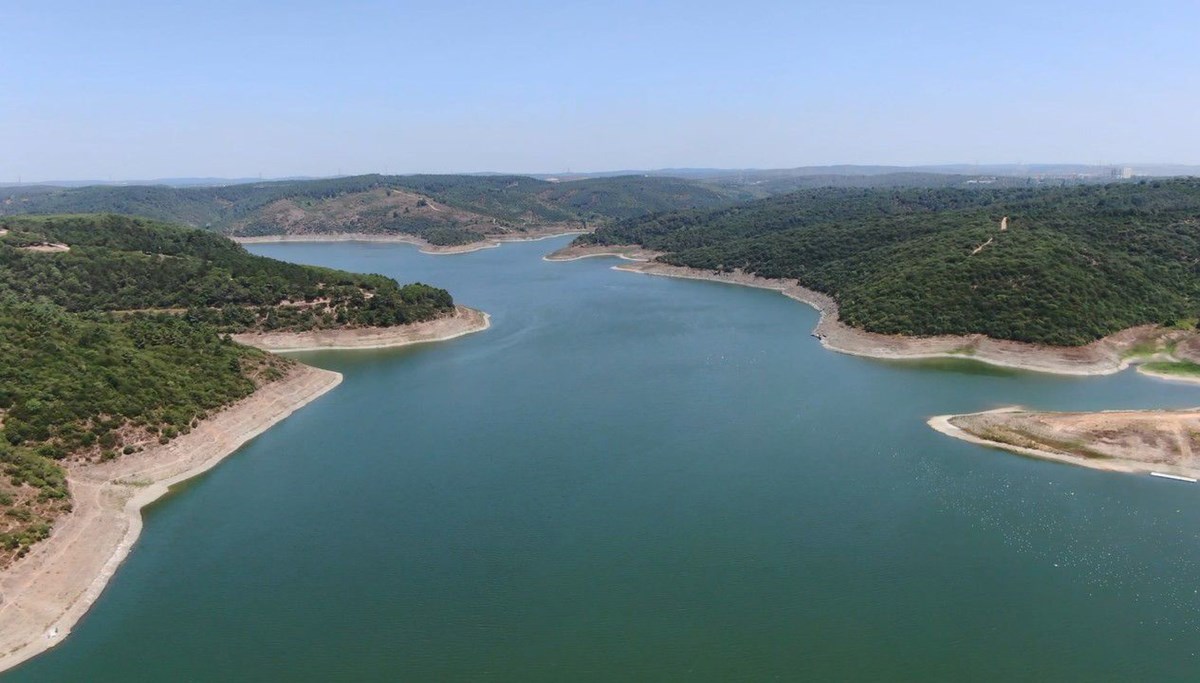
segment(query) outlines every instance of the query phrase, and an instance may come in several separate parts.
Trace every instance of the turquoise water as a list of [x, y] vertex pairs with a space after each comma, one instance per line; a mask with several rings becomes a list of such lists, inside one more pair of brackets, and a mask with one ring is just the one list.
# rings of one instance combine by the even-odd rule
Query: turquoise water
[[1200, 390], [1126, 374], [1097, 378], [1064, 378], [991, 369], [971, 362], [886, 363], [830, 353], [809, 336], [817, 314], [773, 292], [615, 272], [609, 258], [550, 264], [540, 258], [565, 240], [517, 244], [460, 256], [426, 256], [403, 244], [256, 245], [258, 254], [445, 285], [460, 302], [491, 312], [491, 330], [442, 344], [392, 350], [303, 354], [302, 360], [345, 373], [344, 384], [148, 510], [144, 535], [105, 593], [65, 644], [3, 677], [3, 681], [186, 681], [995, 680], [1195, 680], [1200, 669], [1200, 487], [1029, 460], [942, 437], [924, 424], [927, 416], [1018, 403], [1048, 410], [1200, 405]]

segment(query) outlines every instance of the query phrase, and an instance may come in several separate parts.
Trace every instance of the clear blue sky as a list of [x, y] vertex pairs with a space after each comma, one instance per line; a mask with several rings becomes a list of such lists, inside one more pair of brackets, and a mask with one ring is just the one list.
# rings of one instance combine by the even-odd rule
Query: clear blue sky
[[681, 1], [647, 2], [181, 2], [3, 0], [0, 4], [0, 181], [187, 176], [321, 175], [366, 172], [545, 171], [680, 167], [780, 167], [840, 163], [915, 164], [953, 162], [1200, 162], [1200, 1], [885, 2]]

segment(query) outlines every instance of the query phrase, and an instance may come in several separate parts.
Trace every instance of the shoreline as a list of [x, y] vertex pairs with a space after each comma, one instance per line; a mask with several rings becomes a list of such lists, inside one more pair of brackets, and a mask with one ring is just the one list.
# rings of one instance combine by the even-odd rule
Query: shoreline
[[[1196, 361], [1200, 339], [1194, 332], [1143, 326], [1126, 329], [1082, 347], [1056, 347], [991, 339], [983, 335], [923, 337], [904, 337], [872, 333], [852, 328], [838, 320], [837, 303], [829, 296], [804, 287], [794, 280], [768, 279], [742, 272], [722, 273], [668, 265], [653, 261], [660, 254], [635, 247], [567, 247], [546, 257], [550, 261], [566, 261], [610, 255], [638, 263], [624, 263], [612, 266], [614, 270], [667, 277], [701, 280], [772, 290], [817, 309], [820, 318], [812, 333], [826, 349], [855, 356], [891, 360], [911, 360], [933, 358], [971, 359], [995, 366], [1064, 375], [1087, 376], [1114, 374], [1135, 365], [1139, 374], [1167, 381], [1200, 384], [1200, 377], [1160, 372], [1143, 365], [1155, 361]], [[1018, 445], [980, 437], [952, 423], [956, 419], [1006, 413], [1029, 413], [1020, 407], [1011, 407], [978, 413], [933, 416], [926, 423], [938, 432], [973, 444], [1038, 459], [1105, 471], [1147, 475], [1158, 472], [1200, 479], [1200, 461], [1191, 461], [1191, 454], [1200, 450], [1180, 439], [1178, 451], [1188, 456], [1180, 460], [1144, 458], [1146, 453], [1137, 449], [1115, 450], [1085, 433], [1078, 442], [1086, 453], [1100, 447], [1101, 458], [1066, 452]], [[1169, 424], [1179, 411], [1157, 410], [1134, 411], [1114, 410], [1072, 414], [1078, 417], [1117, 421], [1124, 419], [1129, 427]], [[1182, 435], [1188, 430], [1173, 426]]]
[[[0, 634], [0, 673], [14, 667], [61, 643], [96, 601], [132, 549], [142, 529], [141, 509], [168, 494], [170, 487], [209, 470], [257, 436], [342, 383], [342, 374], [298, 363], [287, 376], [257, 389], [253, 394], [221, 410], [171, 442], [105, 463], [74, 464], [66, 467], [73, 509], [55, 522], [50, 538], [36, 544], [30, 554], [0, 572], [0, 617], [5, 627]], [[272, 352], [327, 350], [380, 349], [447, 340], [488, 329], [491, 317], [483, 311], [457, 305], [454, 315], [407, 326], [293, 333], [233, 335], [236, 341]]]
[[[1200, 468], [1186, 466], [1174, 463], [1150, 462], [1123, 457], [1107, 456], [1102, 458], [1090, 457], [996, 441], [982, 437], [954, 424], [953, 420], [967, 418], [977, 418], [986, 416], [1025, 413], [1029, 412], [1018, 406], [1008, 407], [972, 413], [933, 416], [926, 421], [929, 426], [942, 434], [974, 444], [1034, 458], [1103, 471], [1147, 475], [1153, 472], [1162, 472], [1200, 479]], [[1076, 414], [1088, 417], [1103, 415], [1117, 416], [1139, 415], [1154, 418], [1182, 411], [1152, 410], [1106, 410]], [[1070, 413], [1058, 413], [1058, 415], [1074, 415]], [[1045, 413], [1052, 416], [1057, 413]]]
[[487, 236], [480, 240], [466, 244], [445, 246], [433, 244], [418, 236], [401, 233], [384, 235], [369, 233], [348, 233], [275, 235], [244, 237], [229, 237], [234, 241], [241, 244], [348, 242], [401, 243], [416, 246], [421, 253], [429, 255], [453, 255], [469, 253], [499, 247], [506, 243], [539, 241], [563, 236], [584, 234], [591, 231], [582, 229], [575, 230], [554, 228], [546, 231], [532, 230], [525, 234], [514, 236], [501, 235]]
[[[1187, 337], [1190, 333], [1160, 329], [1150, 325], [1128, 328], [1081, 347], [1058, 347], [989, 338], [983, 334], [917, 337], [872, 333], [848, 326], [839, 320], [837, 303], [828, 295], [806, 288], [794, 280], [771, 279], [738, 271], [723, 273], [665, 264], [653, 261], [660, 253], [636, 247], [586, 247], [568, 246], [545, 257], [548, 261], [569, 261], [602, 256], [615, 256], [633, 262], [613, 266], [614, 270], [648, 275], [710, 281], [775, 291], [818, 310], [819, 320], [812, 333], [825, 348], [844, 354], [886, 360], [911, 360], [949, 358], [973, 360], [996, 366], [1020, 370], [1064, 375], [1087, 376], [1115, 374], [1146, 359], [1131, 353], [1138, 344], [1151, 340], [1169, 340]], [[1146, 375], [1160, 377], [1165, 375], [1147, 370]]]
[[382, 349], [449, 340], [488, 329], [490, 325], [490, 314], [457, 304], [453, 315], [422, 322], [386, 328], [366, 328], [339, 330], [319, 330], [308, 332], [288, 332], [244, 333], [231, 335], [234, 341], [274, 353], [288, 353], [314, 351]]
[[95, 602], [131, 550], [142, 529], [141, 509], [169, 493], [170, 487], [209, 470], [295, 411], [335, 388], [342, 380], [342, 374], [300, 364], [282, 378], [265, 386], [200, 423], [193, 431], [165, 444], [106, 463], [67, 466], [73, 510], [56, 522], [50, 537], [35, 546], [29, 555], [0, 572], [0, 615], [6, 626], [0, 634], [0, 672], [11, 668], [61, 643]]
[[1139, 365], [1136, 369], [1138, 373], [1145, 376], [1170, 382], [1174, 382], [1188, 384], [1200, 384], [1200, 376], [1194, 375], [1186, 375], [1166, 373], [1149, 369], [1144, 366]]
[[631, 245], [621, 246], [592, 246], [582, 247], [570, 245], [542, 257], [544, 261], [557, 262], [566, 262], [598, 257], [616, 257], [625, 260], [646, 262], [651, 261], [661, 253]]

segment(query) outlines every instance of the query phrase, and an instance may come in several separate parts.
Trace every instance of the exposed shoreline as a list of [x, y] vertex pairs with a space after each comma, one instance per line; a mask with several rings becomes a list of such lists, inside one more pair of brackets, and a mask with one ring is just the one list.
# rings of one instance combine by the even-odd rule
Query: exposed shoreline
[[[888, 360], [911, 360], [941, 358], [969, 359], [997, 366], [1030, 371], [1081, 376], [1115, 374], [1143, 360], [1131, 354], [1134, 347], [1151, 340], [1174, 340], [1196, 336], [1189, 333], [1146, 326], [1129, 328], [1081, 347], [1057, 347], [994, 339], [981, 334], [913, 337], [872, 333], [851, 327], [839, 321], [837, 304], [830, 296], [804, 287], [794, 280], [770, 279], [738, 271], [723, 273], [664, 264], [651, 260], [661, 254], [638, 247], [610, 246], [569, 246], [545, 257], [549, 261], [567, 261], [600, 256], [615, 256], [635, 262], [612, 266], [617, 270], [651, 275], [711, 281], [772, 290], [813, 307], [820, 313], [820, 319], [812, 334], [828, 349], [845, 354]], [[1147, 371], [1147, 375], [1177, 378]]]
[[1129, 473], [1136, 473], [1142, 470], [1128, 466], [1122, 461], [1090, 461], [1085, 458], [1072, 456], [1047, 450], [1018, 446], [981, 438], [951, 423], [952, 419], [974, 415], [981, 415], [991, 413], [1003, 413], [1019, 411], [1020, 407], [1008, 407], [979, 413], [939, 415], [927, 419], [927, 424], [935, 430], [945, 435], [989, 448], [1002, 450], [1034, 458], [1110, 471]]
[[284, 332], [246, 333], [231, 335], [235, 341], [271, 352], [278, 353], [330, 350], [349, 350], [389, 348], [448, 340], [488, 329], [490, 325], [490, 317], [487, 313], [457, 304], [453, 315], [419, 323], [383, 328], [368, 328], [337, 330], [319, 330], [308, 332]]
[[[1196, 418], [1197, 411], [1137, 410], [1117, 410], [1076, 413], [1032, 412], [1015, 406], [973, 413], [934, 416], [927, 421], [928, 425], [940, 433], [975, 444], [1040, 459], [1105, 471], [1138, 474], [1161, 472], [1200, 479], [1200, 464], [1195, 461], [1190, 444], [1190, 436], [1184, 433], [1189, 442], [1181, 446], [1178, 461], [1172, 462], [1162, 458], [1163, 450], [1142, 445], [1133, 448], [1127, 443], [1074, 442], [1066, 440], [1077, 435], [1059, 426], [1061, 432], [1043, 437], [1074, 444], [1072, 448], [1094, 450], [1099, 447], [1109, 451], [1101, 457], [1088, 457], [1059, 450], [1020, 445], [982, 437], [958, 425], [954, 421], [1001, 422], [1014, 418], [1056, 420], [1063, 422], [1087, 420], [1102, 422], [1106, 432], [1118, 432], [1123, 429], [1138, 437], [1136, 429], [1160, 428], [1165, 431], [1180, 430], [1173, 422], [1181, 417]], [[1038, 436], [1029, 436], [1030, 443], [1037, 444]], [[1142, 455], [1142, 458], [1122, 457], [1130, 454]], [[1152, 454], [1159, 459], [1145, 457]]]
[[460, 245], [445, 246], [433, 244], [418, 236], [400, 233], [386, 235], [367, 233], [295, 234], [246, 237], [230, 237], [236, 242], [243, 244], [285, 243], [342, 242], [402, 243], [417, 246], [421, 253], [431, 255], [452, 255], [469, 253], [485, 249], [496, 248], [505, 243], [539, 241], [563, 236], [584, 234], [591, 231], [580, 229], [576, 230], [554, 227], [541, 230], [535, 229], [515, 236], [503, 235], [487, 236], [481, 240]]
[[68, 466], [68, 480], [72, 497], [72, 511], [57, 521], [49, 538], [35, 545], [29, 555], [0, 572], [0, 618], [5, 626], [0, 633], [0, 671], [7, 670], [60, 643], [94, 603], [130, 551], [142, 528], [141, 509], [169, 492], [171, 486], [209, 470], [249, 441], [297, 410], [336, 387], [343, 379], [339, 373], [297, 364], [286, 377], [261, 387], [249, 396], [201, 422], [195, 429], [167, 444], [105, 463]]
[[659, 256], [661, 252], [656, 252], [634, 245], [581, 246], [569, 245], [550, 254], [543, 256], [543, 260], [554, 262], [565, 262], [597, 257], [616, 257], [626, 260], [648, 262]]
[[[1138, 373], [1164, 380], [1198, 384], [1200, 376], [1164, 373], [1141, 364], [1151, 360], [1196, 362], [1200, 338], [1194, 333], [1148, 326], [1129, 328], [1082, 347], [1055, 347], [991, 339], [983, 335], [910, 337], [876, 334], [852, 328], [839, 321], [837, 304], [830, 296], [805, 288], [796, 281], [764, 278], [742, 272], [720, 273], [654, 262], [659, 253], [632, 246], [569, 246], [544, 258], [550, 261], [566, 261], [610, 255], [634, 262], [612, 266], [615, 270], [661, 276], [711, 281], [773, 290], [815, 308], [821, 316], [813, 334], [827, 350], [880, 359], [962, 358], [1022, 370], [1083, 376], [1113, 374], [1136, 364]], [[1193, 452], [1200, 456], [1200, 443], [1194, 448], [1184, 436], [1190, 429], [1174, 424], [1184, 417], [1191, 419], [1196, 411], [1105, 411], [1086, 413], [1035, 413], [1012, 407], [979, 413], [934, 416], [926, 422], [936, 431], [968, 442], [1036, 458], [1106, 471], [1145, 474], [1157, 471], [1200, 479], [1200, 458], [1193, 460]], [[982, 438], [953, 423], [957, 420], [1001, 421], [1016, 417], [1042, 419], [1047, 448], [1038, 448], [1037, 437], [1030, 437], [1028, 446]], [[1079, 422], [1120, 422], [1127, 442], [1108, 442], [1094, 432], [1079, 430]], [[1136, 441], [1147, 433], [1156, 433], [1155, 448]], [[1049, 444], [1061, 442], [1067, 450], [1051, 450]], [[1143, 348], [1150, 342], [1155, 350], [1147, 354]], [[1178, 443], [1164, 450], [1166, 442]]]
[[[60, 643], [94, 603], [131, 550], [142, 529], [141, 509], [169, 492], [169, 487], [206, 471], [293, 412], [336, 387], [342, 380], [342, 374], [297, 363], [286, 377], [259, 388], [255, 393], [202, 421], [195, 429], [167, 444], [105, 463], [68, 466], [68, 479], [72, 503], [72, 511], [57, 520], [49, 538], [35, 545], [30, 554], [0, 572], [0, 672], [10, 669]], [[274, 352], [386, 348], [447, 340], [489, 328], [490, 315], [475, 309], [457, 305], [454, 315], [413, 325], [352, 330], [234, 335], [236, 341]]]
[[1200, 376], [1194, 375], [1186, 375], [1166, 373], [1153, 370], [1140, 365], [1137, 368], [1137, 372], [1146, 376], [1167, 381], [1191, 384], [1200, 384]]

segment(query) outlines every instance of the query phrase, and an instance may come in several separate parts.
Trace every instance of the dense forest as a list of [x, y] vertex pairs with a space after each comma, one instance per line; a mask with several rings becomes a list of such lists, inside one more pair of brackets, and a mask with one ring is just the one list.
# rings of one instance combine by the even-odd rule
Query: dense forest
[[[446, 291], [417, 283], [401, 286], [389, 278], [293, 264], [253, 255], [225, 237], [202, 231], [116, 215], [0, 218], [0, 228], [9, 231], [0, 238], [0, 293], [10, 293], [26, 300], [43, 299], [73, 311], [133, 311], [145, 309], [191, 309], [189, 314], [217, 325], [224, 332], [255, 330], [306, 330], [337, 327], [388, 326], [431, 319], [452, 311], [454, 301]], [[70, 250], [51, 254], [29, 249], [41, 244], [66, 244]]]
[[0, 189], [0, 215], [112, 212], [186, 224], [236, 236], [352, 232], [417, 235], [435, 244], [450, 245], [476, 241], [488, 235], [506, 235], [548, 225], [575, 227], [659, 211], [724, 206], [742, 195], [702, 183], [671, 178], [634, 176], [588, 179], [561, 183], [520, 176], [494, 175], [434, 175], [388, 176], [376, 174], [329, 179], [252, 183], [213, 187], [105, 186], [29, 190]]
[[303, 330], [328, 327], [387, 326], [434, 318], [454, 309], [448, 292], [421, 284], [400, 285], [388, 278], [285, 263], [252, 255], [226, 238], [208, 232], [115, 215], [0, 218], [0, 446], [0, 566], [26, 553], [30, 545], [48, 534], [55, 517], [70, 508], [62, 459], [107, 460], [186, 434], [211, 412], [252, 393], [258, 385], [280, 378], [293, 362], [231, 342], [227, 333], [257, 329]]
[[1174, 324], [1200, 316], [1200, 179], [1177, 179], [1067, 187], [887, 189], [830, 188], [802, 191], [715, 210], [671, 212], [623, 221], [577, 239], [580, 244], [636, 244], [665, 253], [659, 259], [672, 264], [716, 271], [742, 270], [771, 278], [791, 278], [837, 299], [844, 322], [874, 332], [914, 335], [982, 333], [995, 338], [1059, 345], [1081, 345], [1128, 327], [1147, 323]]

